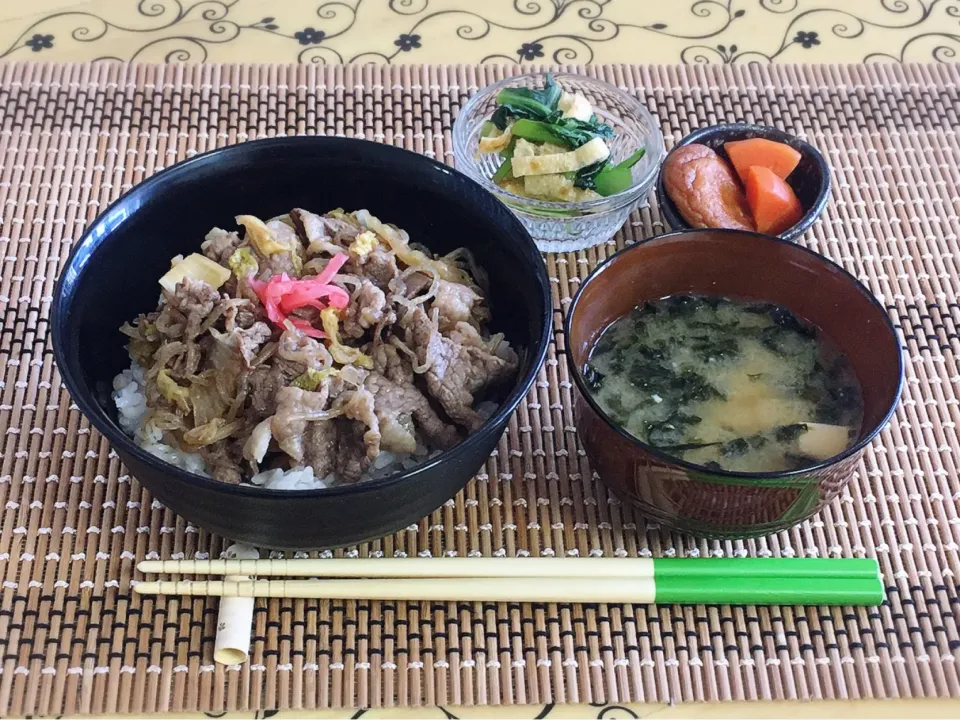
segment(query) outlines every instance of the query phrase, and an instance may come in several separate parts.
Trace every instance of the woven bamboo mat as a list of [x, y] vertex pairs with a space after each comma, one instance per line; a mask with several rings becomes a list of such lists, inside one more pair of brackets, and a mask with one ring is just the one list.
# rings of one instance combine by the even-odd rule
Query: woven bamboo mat
[[[150, 498], [71, 403], [53, 366], [47, 320], [54, 280], [73, 240], [106, 204], [160, 167], [213, 147], [279, 133], [342, 133], [403, 146], [452, 162], [449, 126], [470, 92], [502, 76], [499, 68], [152, 67], [10, 65], [0, 68], [0, 441], [0, 714], [93, 713], [436, 704], [569, 703], [960, 695], [958, 599], [960, 316], [958, 81], [957, 66], [597, 67], [589, 71], [633, 92], [660, 118], [669, 143], [699, 126], [729, 119], [774, 124], [804, 136], [823, 150], [835, 172], [834, 195], [824, 217], [802, 241], [846, 266], [883, 299], [902, 334], [908, 364], [905, 396], [894, 420], [865, 456], [848, 491], [814, 520], [775, 536], [748, 542], [712, 542], [667, 533], [620, 504], [591, 473], [575, 436], [561, 338], [486, 469], [466, 490], [430, 516], [393, 537], [344, 551], [347, 555], [876, 556], [889, 586], [885, 604], [877, 609], [762, 607], [266, 601], [257, 604], [252, 661], [239, 668], [212, 664], [216, 604], [202, 599], [142, 599], [129, 593], [139, 558], [217, 557], [226, 542], [184, 522]], [[582, 278], [614, 249], [664, 230], [654, 200], [608, 245], [585, 253], [546, 256], [558, 320]]]

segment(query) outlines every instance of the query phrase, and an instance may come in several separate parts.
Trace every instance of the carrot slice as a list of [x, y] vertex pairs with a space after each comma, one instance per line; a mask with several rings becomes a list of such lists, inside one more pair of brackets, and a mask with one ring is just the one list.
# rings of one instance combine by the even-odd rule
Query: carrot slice
[[792, 188], [769, 168], [760, 166], [753, 166], [748, 169], [745, 183], [747, 200], [758, 230], [762, 232], [777, 235], [796, 224], [803, 215], [803, 209]]
[[788, 145], [762, 138], [754, 138], [745, 140], [728, 142], [724, 144], [724, 149], [742, 182], [746, 185], [749, 168], [753, 166], [759, 166], [768, 168], [781, 179], [786, 179], [797, 166], [801, 158], [800, 153]]

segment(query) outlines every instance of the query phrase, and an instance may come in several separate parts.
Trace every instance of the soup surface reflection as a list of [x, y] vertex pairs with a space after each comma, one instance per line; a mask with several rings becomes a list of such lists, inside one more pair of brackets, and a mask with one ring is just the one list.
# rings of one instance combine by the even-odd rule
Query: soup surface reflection
[[583, 370], [589, 390], [609, 417], [635, 437], [678, 458], [713, 469], [747, 472], [785, 471], [808, 467], [842, 452], [857, 439], [863, 416], [862, 390], [848, 361], [819, 330], [781, 307], [706, 296], [677, 295], [642, 304], [606, 328], [597, 341]]

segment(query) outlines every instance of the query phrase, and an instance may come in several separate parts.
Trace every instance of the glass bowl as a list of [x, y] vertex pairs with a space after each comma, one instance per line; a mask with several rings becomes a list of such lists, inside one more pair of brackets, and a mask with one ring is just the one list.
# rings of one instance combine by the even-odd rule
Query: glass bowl
[[454, 123], [453, 138], [456, 167], [496, 196], [517, 215], [542, 251], [559, 252], [580, 250], [605, 242], [621, 228], [631, 211], [646, 203], [648, 194], [656, 179], [664, 152], [664, 142], [659, 123], [636, 98], [614, 86], [587, 76], [563, 73], [550, 73], [566, 92], [581, 92], [590, 102], [598, 118], [614, 128], [615, 138], [609, 142], [612, 163], [622, 162], [639, 147], [645, 147], [646, 154], [632, 169], [632, 183], [630, 187], [614, 195], [581, 202], [560, 202], [539, 200], [513, 194], [496, 185], [491, 179], [500, 162], [499, 154], [479, 155], [477, 151], [483, 123], [490, 118], [497, 106], [496, 98], [501, 89], [512, 87], [542, 88], [547, 74], [537, 72], [508, 78], [481, 89], [461, 110]]

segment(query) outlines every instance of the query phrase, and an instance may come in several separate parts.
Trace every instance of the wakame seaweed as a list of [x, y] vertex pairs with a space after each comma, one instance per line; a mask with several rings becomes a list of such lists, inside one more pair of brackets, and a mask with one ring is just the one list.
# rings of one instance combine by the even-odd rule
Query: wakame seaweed
[[603, 382], [604, 375], [589, 363], [585, 363], [583, 371], [583, 375], [589, 389], [593, 391], [599, 390]]
[[613, 420], [641, 440], [678, 457], [709, 468], [751, 472], [802, 468], [814, 456], [844, 439], [855, 436], [862, 418], [862, 397], [849, 362], [819, 334], [790, 311], [770, 304], [743, 303], [725, 298], [677, 295], [645, 302], [607, 328], [596, 341], [584, 374], [589, 390]]

